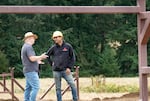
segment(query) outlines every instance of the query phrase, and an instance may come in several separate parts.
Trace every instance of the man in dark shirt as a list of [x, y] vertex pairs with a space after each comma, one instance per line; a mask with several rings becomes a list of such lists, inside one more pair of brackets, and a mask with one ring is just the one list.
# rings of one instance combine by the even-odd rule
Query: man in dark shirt
[[43, 63], [42, 62], [41, 60], [46, 59], [48, 56], [43, 53], [42, 55], [38, 56], [36, 56], [35, 52], [32, 46], [35, 42], [35, 41], [38, 37], [37, 35], [32, 33], [33, 32], [27, 32], [24, 37], [24, 43], [21, 50], [21, 58], [23, 66], [23, 71], [26, 81], [26, 85], [24, 95], [24, 101], [36, 101], [36, 97], [39, 89], [39, 78], [38, 74], [39, 70], [39, 64]]
[[67, 82], [70, 86], [72, 91], [73, 101], [77, 101], [78, 100], [76, 87], [74, 82], [73, 77], [71, 73], [71, 68], [74, 66], [75, 58], [72, 46], [68, 43], [64, 42], [63, 37], [63, 36], [62, 32], [58, 31], [55, 31], [53, 34], [52, 39], [54, 40], [55, 44], [50, 48], [49, 49], [47, 53], [48, 57], [49, 55], [48, 60], [49, 62], [52, 67], [54, 79], [55, 79], [56, 89], [57, 101], [62, 101], [61, 90], [61, 78], [63, 77]]

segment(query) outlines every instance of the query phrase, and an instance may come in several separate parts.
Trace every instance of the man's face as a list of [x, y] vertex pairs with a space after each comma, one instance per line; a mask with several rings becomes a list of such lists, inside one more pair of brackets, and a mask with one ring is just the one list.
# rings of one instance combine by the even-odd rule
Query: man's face
[[33, 45], [35, 42], [35, 38], [34, 37], [30, 37], [30, 41]]
[[53, 37], [54, 42], [58, 44], [62, 42], [62, 36], [56, 36], [58, 37]]

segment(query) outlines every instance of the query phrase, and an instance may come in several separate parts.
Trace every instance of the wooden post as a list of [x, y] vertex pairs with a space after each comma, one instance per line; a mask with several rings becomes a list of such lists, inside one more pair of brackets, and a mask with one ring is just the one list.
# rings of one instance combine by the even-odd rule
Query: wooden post
[[77, 66], [75, 67], [76, 69], [76, 76], [75, 74], [76, 83], [77, 91], [78, 99], [80, 99], [79, 88], [79, 68], [81, 67]]
[[14, 68], [10, 68], [11, 74], [11, 88], [12, 96], [12, 100], [14, 100], [14, 85], [13, 81], [14, 77]]
[[[147, 66], [147, 44], [141, 44], [141, 36], [140, 38], [142, 30], [142, 29], [144, 25], [145, 21], [146, 20], [141, 19], [140, 14], [138, 14], [137, 17], [137, 22], [138, 26], [137, 24], [138, 34], [138, 53], [139, 67], [139, 82], [140, 86], [139, 84], [140, 90], [140, 101], [148, 101], [148, 91], [147, 82], [148, 84], [147, 79], [147, 74], [144, 74], [140, 72], [140, 69], [141, 71], [142, 67]], [[140, 12], [144, 12], [146, 9], [146, 0], [137, 0], [137, 6], [140, 6]]]
[[4, 89], [3, 87], [5, 93], [6, 89], [6, 83], [5, 76], [3, 74], [3, 79]]

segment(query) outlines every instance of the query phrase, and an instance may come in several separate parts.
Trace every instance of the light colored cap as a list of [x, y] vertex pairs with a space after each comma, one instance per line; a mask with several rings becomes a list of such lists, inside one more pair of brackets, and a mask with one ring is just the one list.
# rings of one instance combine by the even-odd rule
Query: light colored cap
[[60, 36], [63, 37], [63, 35], [61, 31], [56, 31], [52, 33], [54, 34], [53, 35], [52, 38]]
[[25, 33], [23, 41], [24, 40], [25, 40], [30, 37], [34, 37], [36, 39], [39, 37], [37, 35], [32, 33], [33, 32], [28, 32], [26, 33]]

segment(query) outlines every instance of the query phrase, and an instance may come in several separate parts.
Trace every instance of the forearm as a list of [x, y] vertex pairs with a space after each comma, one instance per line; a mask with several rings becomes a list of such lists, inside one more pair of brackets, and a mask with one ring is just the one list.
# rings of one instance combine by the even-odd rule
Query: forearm
[[33, 62], [42, 60], [42, 56], [31, 56], [29, 57], [30, 61], [32, 61]]
[[39, 56], [30, 56], [29, 58], [32, 62], [36, 61], [40, 61], [45, 59], [49, 56], [45, 55], [45, 53], [44, 53]]

